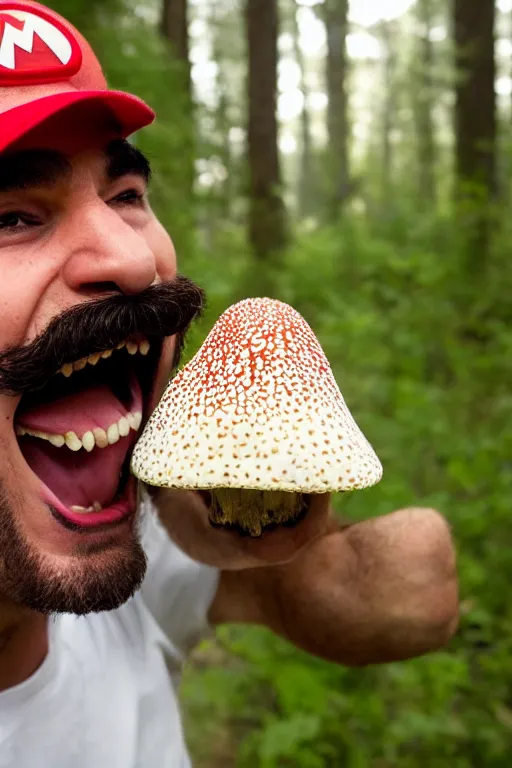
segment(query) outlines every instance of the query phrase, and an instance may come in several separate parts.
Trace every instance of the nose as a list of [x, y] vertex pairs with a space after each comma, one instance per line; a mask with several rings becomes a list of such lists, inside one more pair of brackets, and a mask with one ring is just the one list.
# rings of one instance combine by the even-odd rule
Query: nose
[[93, 295], [106, 290], [115, 290], [124, 294], [138, 294], [155, 282], [157, 275], [156, 258], [144, 236], [143, 231], [123, 219], [116, 210], [101, 201], [97, 201], [83, 210], [69, 222], [69, 254], [63, 269], [63, 277], [67, 285], [74, 291], [82, 294]]

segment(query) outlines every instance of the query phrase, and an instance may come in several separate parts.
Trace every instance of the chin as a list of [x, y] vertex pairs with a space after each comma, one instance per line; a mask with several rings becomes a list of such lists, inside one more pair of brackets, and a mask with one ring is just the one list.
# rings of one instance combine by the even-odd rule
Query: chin
[[129, 471], [132, 450], [155, 399], [155, 387], [167, 362], [161, 339], [131, 338], [116, 347], [67, 364], [50, 376], [43, 388], [18, 400], [13, 416], [13, 398], [2, 397], [3, 423], [15, 425], [1, 440], [2, 464], [7, 469], [0, 479], [0, 593], [11, 601], [42, 613], [68, 612], [78, 614], [114, 609], [131, 597], [141, 584], [145, 574], [146, 560], [140, 541], [137, 505], [137, 483]]

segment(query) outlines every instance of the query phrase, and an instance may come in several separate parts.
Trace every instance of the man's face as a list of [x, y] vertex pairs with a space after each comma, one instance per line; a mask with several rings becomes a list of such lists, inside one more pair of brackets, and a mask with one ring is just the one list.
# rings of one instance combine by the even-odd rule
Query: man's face
[[135, 483], [129, 477], [129, 458], [142, 420], [147, 416], [170, 369], [173, 352], [172, 334], [183, 332], [196, 313], [199, 291], [177, 279], [175, 253], [170, 239], [152, 213], [145, 196], [150, 171], [144, 158], [125, 142], [117, 141], [104, 148], [65, 156], [47, 148], [0, 155], [0, 599], [13, 601], [43, 612], [66, 611], [79, 613], [116, 607], [131, 595], [144, 576], [145, 560], [137, 534]]

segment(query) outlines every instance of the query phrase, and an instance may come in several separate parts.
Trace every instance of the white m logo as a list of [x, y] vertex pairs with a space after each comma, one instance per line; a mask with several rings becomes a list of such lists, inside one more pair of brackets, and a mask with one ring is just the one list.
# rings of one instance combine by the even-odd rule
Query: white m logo
[[[34, 45], [34, 37], [36, 33], [60, 61], [64, 65], [68, 64], [71, 59], [73, 51], [71, 43], [63, 33], [49, 22], [42, 18], [24, 11], [8, 10], [9, 15], [25, 22], [22, 30], [15, 28], [6, 20], [2, 39], [0, 43], [0, 66], [12, 70], [16, 70], [16, 47], [28, 53], [32, 53]], [[1, 13], [0, 19], [5, 18]]]

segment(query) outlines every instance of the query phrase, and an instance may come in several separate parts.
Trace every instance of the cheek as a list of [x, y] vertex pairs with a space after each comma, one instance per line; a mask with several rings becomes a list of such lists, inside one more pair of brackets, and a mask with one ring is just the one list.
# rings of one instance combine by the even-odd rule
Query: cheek
[[[144, 234], [148, 244], [155, 256], [158, 278], [162, 281], [172, 280], [176, 277], [177, 271], [176, 254], [171, 238], [160, 223], [156, 219]], [[176, 340], [172, 338], [165, 341], [153, 392], [149, 406], [150, 412], [156, 407], [168, 383], [172, 370], [172, 365], [175, 356]]]
[[51, 316], [55, 311], [55, 307], [42, 311], [42, 297], [46, 296], [54, 277], [52, 267], [53, 259], [44, 259], [41, 253], [33, 256], [26, 252], [18, 253], [11, 258], [10, 254], [2, 254], [2, 278], [0, 282], [0, 351], [12, 346], [19, 346], [25, 343], [43, 330]]
[[154, 387], [152, 396], [148, 405], [150, 413], [154, 410], [163, 394], [171, 375], [176, 345], [175, 339], [172, 338], [165, 341]]
[[147, 243], [155, 257], [157, 274], [160, 280], [165, 281], [174, 279], [177, 273], [177, 262], [175, 249], [171, 238], [164, 228], [155, 217], [151, 224], [146, 230], [144, 234]]

